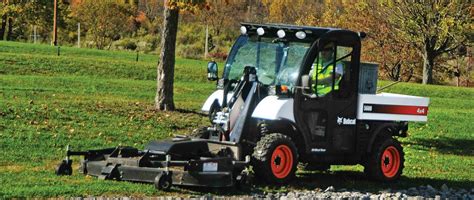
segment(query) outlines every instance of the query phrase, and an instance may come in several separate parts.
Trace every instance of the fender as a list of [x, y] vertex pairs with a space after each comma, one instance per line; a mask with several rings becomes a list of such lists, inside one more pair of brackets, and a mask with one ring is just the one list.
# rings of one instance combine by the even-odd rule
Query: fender
[[[215, 91], [207, 98], [201, 109], [204, 112], [209, 112], [211, 108], [211, 107], [216, 101], [222, 108], [223, 95], [224, 91], [223, 89], [219, 89]], [[227, 100], [229, 101], [232, 96], [233, 92], [229, 92], [227, 96]]]
[[277, 120], [286, 119], [293, 123], [295, 123], [294, 113], [293, 108], [294, 100], [291, 98], [279, 98], [276, 96], [268, 96], [261, 100], [258, 104], [254, 110], [252, 114], [253, 119], [254, 118], [268, 120]]
[[287, 123], [291, 125], [295, 131], [299, 133], [298, 136], [300, 141], [294, 141], [303, 145], [303, 149], [300, 149], [301, 153], [307, 153], [311, 150], [309, 149], [310, 145], [310, 140], [306, 134], [301, 133], [296, 124], [294, 116], [294, 98], [280, 98], [276, 96], [267, 96], [258, 103], [252, 114], [252, 117], [258, 119], [267, 120], [272, 121], [269, 123], [280, 124], [285, 124]]
[[278, 120], [268, 120], [264, 121], [268, 124], [268, 128], [267, 126], [269, 132], [276, 132], [281, 133], [290, 137], [295, 143], [301, 156], [305, 155], [305, 154], [309, 152], [307, 148], [309, 144], [306, 142], [308, 138], [303, 134], [301, 132], [294, 122], [291, 121], [287, 119], [280, 119]]
[[381, 123], [377, 125], [377, 128], [372, 132], [374, 133], [371, 137], [368, 144], [367, 152], [371, 152], [373, 144], [378, 136], [388, 133], [391, 136], [399, 135], [398, 131], [399, 131], [401, 127], [400, 126], [398, 123], [390, 122], [384, 122], [386, 123]]

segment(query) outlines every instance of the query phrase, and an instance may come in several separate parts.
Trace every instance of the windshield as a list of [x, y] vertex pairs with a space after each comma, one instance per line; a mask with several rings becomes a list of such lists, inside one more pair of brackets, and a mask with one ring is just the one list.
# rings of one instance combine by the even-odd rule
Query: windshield
[[304, 56], [309, 48], [310, 43], [292, 42], [284, 41], [274, 38], [266, 38], [262, 37], [259, 42], [257, 36], [251, 36], [241, 35], [238, 39], [232, 49], [226, 63], [224, 71], [224, 78], [238, 80], [242, 75], [242, 73], [245, 66], [254, 66], [257, 70], [257, 75], [260, 82], [266, 85], [283, 85], [294, 86], [297, 80], [300, 67]]

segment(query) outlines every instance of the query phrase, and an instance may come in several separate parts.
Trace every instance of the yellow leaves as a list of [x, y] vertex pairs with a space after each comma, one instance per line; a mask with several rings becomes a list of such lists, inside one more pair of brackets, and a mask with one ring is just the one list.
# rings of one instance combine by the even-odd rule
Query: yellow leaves
[[205, 0], [167, 0], [167, 5], [169, 9], [178, 9], [180, 10], [189, 12], [193, 14], [197, 11], [204, 8], [208, 9], [209, 5], [208, 4], [207, 5]]

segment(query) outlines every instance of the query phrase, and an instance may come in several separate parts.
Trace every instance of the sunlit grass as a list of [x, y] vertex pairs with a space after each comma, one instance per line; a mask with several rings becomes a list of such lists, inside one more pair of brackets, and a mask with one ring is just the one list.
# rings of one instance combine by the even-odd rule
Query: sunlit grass
[[[181, 112], [154, 112], [153, 103], [156, 87], [156, 73], [157, 55], [140, 55], [139, 62], [134, 61], [137, 55], [133, 52], [104, 51], [61, 47], [61, 55], [57, 56], [55, 47], [8, 42], [0, 42], [0, 186], [0, 197], [42, 197], [104, 195], [115, 196], [147, 196], [164, 194], [155, 190], [152, 185], [122, 182], [103, 181], [77, 174], [70, 177], [56, 177], [53, 172], [55, 166], [64, 156], [65, 145], [69, 144], [75, 149], [86, 149], [125, 145], [141, 148], [151, 140], [167, 138], [174, 134], [186, 134], [195, 128], [209, 123], [206, 117], [198, 113], [203, 102], [214, 89], [216, 84], [205, 81], [206, 61], [177, 59], [175, 90], [175, 103]], [[470, 88], [458, 88], [442, 86], [427, 86], [401, 82], [385, 91], [390, 92], [430, 97], [429, 123], [411, 123], [408, 138], [401, 139], [406, 153], [406, 165], [403, 178], [396, 184], [383, 184], [370, 181], [363, 176], [361, 166], [333, 166], [330, 174], [300, 172], [296, 181], [284, 187], [258, 185], [250, 190], [256, 191], [267, 190], [311, 189], [329, 186], [373, 190], [390, 187], [403, 188], [423, 184], [438, 187], [444, 183], [457, 187], [472, 187], [474, 179], [474, 90]], [[179, 189], [166, 195], [193, 194], [192, 190]], [[229, 189], [213, 192], [236, 193], [237, 191]], [[75, 158], [75, 168], [79, 160]]]

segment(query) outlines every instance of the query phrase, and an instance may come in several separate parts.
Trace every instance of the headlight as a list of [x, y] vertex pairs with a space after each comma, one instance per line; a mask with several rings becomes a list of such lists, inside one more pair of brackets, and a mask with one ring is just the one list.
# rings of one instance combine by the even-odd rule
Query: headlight
[[306, 33], [303, 31], [300, 31], [296, 32], [295, 36], [299, 39], [305, 39], [306, 37]]
[[280, 29], [280, 30], [277, 31], [277, 34], [279, 38], [284, 38], [286, 34], [285, 31]]
[[245, 26], [241, 26], [240, 30], [242, 35], [248, 34], [247, 33], [247, 28]]
[[257, 30], [257, 34], [260, 36], [264, 35], [265, 33], [264, 29], [261, 27], [260, 26]]

